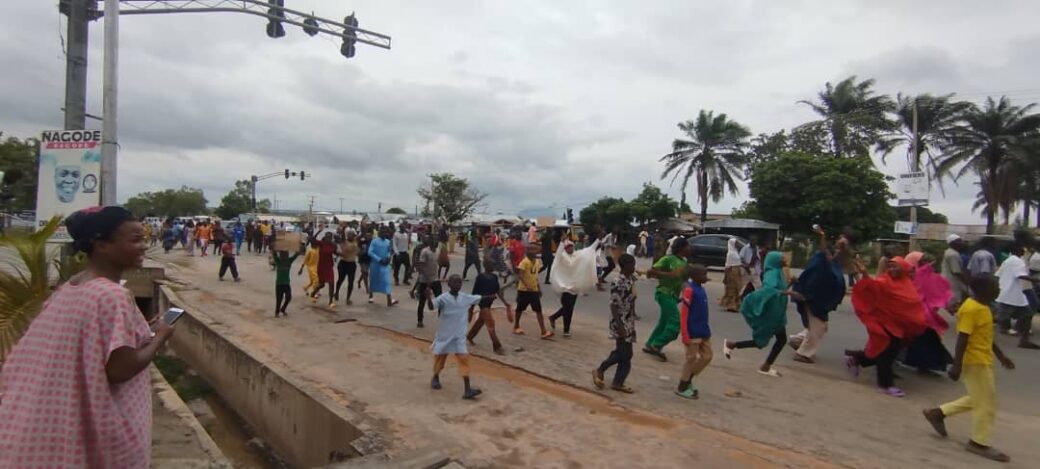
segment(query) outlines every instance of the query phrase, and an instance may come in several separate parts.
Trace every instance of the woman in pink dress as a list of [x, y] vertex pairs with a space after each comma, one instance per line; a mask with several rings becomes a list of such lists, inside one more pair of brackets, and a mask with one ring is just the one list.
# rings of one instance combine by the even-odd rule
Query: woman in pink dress
[[149, 464], [151, 437], [151, 396], [150, 375], [145, 370], [174, 329], [159, 320], [154, 337], [148, 323], [137, 308], [131, 294], [119, 284], [123, 271], [141, 266], [146, 248], [142, 225], [127, 211], [119, 206], [83, 210], [72, 215], [65, 221], [75, 249], [86, 253], [89, 260], [86, 269], [58, 288], [44, 304], [42, 310], [16, 345], [0, 373], [0, 468], [58, 467], [69, 468], [146, 468]]

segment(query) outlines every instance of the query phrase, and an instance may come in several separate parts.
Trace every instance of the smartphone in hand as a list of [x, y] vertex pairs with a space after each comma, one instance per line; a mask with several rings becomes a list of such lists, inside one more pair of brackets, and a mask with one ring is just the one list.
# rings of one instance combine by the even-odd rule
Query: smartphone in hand
[[177, 322], [185, 312], [183, 309], [171, 307], [163, 316], [162, 320], [171, 326]]

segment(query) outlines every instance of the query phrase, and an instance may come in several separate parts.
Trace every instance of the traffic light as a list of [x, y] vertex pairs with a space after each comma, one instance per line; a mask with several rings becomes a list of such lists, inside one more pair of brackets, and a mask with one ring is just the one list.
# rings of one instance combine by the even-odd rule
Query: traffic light
[[341, 55], [347, 58], [351, 58], [355, 56], [356, 32], [353, 28], [357, 28], [358, 22], [353, 12], [352, 14], [344, 18], [344, 24], [351, 26], [348, 28], [344, 28], [341, 50]]
[[285, 169], [284, 173], [285, 179], [289, 179], [290, 177], [290, 171], [289, 169]]
[[572, 225], [574, 221], [572, 209], [568, 208], [566, 212], [566, 218], [568, 223]]
[[305, 19], [303, 22], [306, 25], [302, 28], [306, 34], [313, 37], [319, 33], [319, 25], [317, 21], [314, 17], [312, 12], [312, 16]]
[[284, 19], [284, 12], [282, 8], [284, 7], [284, 0], [268, 0], [268, 2], [272, 7], [268, 9], [268, 15], [279, 18], [278, 19], [270, 18], [266, 28], [266, 34], [271, 38], [279, 38], [285, 36], [285, 31], [281, 21], [279, 19]]
[[301, 181], [305, 180], [305, 173], [304, 171], [300, 171], [300, 177]]

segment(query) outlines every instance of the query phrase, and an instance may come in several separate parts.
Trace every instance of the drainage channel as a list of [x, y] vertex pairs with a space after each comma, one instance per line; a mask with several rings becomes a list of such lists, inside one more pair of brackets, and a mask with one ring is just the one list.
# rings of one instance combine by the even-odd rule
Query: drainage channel
[[214, 391], [211, 385], [191, 369], [188, 364], [171, 353], [167, 353], [156, 358], [155, 365], [196, 417], [227, 459], [231, 461], [235, 468], [252, 469], [284, 469], [288, 467], [274, 452], [271, 448], [255, 435], [254, 431]]

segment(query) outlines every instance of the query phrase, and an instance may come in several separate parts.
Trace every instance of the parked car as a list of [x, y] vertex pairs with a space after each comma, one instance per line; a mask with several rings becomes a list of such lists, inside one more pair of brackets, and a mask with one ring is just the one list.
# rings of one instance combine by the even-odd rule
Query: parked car
[[726, 260], [728, 245], [728, 241], [732, 238], [738, 239], [738, 249], [747, 244], [747, 240], [739, 237], [723, 234], [703, 234], [690, 237], [687, 240], [691, 247], [690, 261], [708, 266], [724, 266]]

